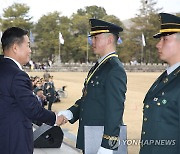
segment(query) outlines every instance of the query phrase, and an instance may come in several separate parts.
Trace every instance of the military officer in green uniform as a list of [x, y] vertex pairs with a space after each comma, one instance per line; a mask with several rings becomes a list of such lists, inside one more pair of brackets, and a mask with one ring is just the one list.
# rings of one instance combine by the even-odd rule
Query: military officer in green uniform
[[164, 13], [160, 13], [161, 25], [160, 32], [155, 35], [154, 34], [154, 38], [158, 38], [160, 39], [156, 46], [158, 50], [159, 58], [164, 61], [169, 65], [165, 72], [163, 72], [160, 76], [154, 83], [149, 90], [144, 100], [143, 118], [143, 122], [141, 138], [141, 143], [140, 154], [180, 154], [180, 17], [175, 16], [171, 14]]
[[124, 107], [126, 89], [126, 85], [127, 79], [126, 74], [122, 64], [119, 59], [116, 53], [116, 46], [119, 35], [119, 31], [120, 32], [124, 30], [120, 27], [111, 23], [100, 20], [94, 19], [90, 19], [91, 30], [90, 34], [92, 39], [92, 46], [94, 53], [100, 56], [95, 66], [91, 68], [85, 81], [83, 90], [83, 94], [81, 98], [75, 102], [75, 104], [67, 110], [59, 113], [65, 116], [65, 123], [67, 118], [71, 124], [79, 120], [79, 126], [77, 138], [77, 148], [84, 150], [84, 126], [104, 126], [104, 133], [103, 133], [101, 146], [98, 151], [98, 153], [109, 154], [113, 154], [113, 148], [109, 142], [110, 140], [115, 142], [118, 140], [119, 132], [119, 126], [122, 122]]

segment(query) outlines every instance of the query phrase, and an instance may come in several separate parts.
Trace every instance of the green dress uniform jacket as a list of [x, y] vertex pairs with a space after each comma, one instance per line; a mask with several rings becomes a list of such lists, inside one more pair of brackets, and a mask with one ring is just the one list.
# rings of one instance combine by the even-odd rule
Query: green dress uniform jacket
[[127, 79], [125, 71], [121, 62], [117, 57], [111, 57], [104, 62], [96, 71], [91, 78], [86, 86], [86, 89], [83, 96], [78, 100], [76, 102], [69, 110], [73, 113], [73, 119], [69, 122], [74, 123], [79, 119], [79, 126], [77, 138], [77, 142], [76, 147], [80, 149], [84, 150], [84, 126], [104, 126], [104, 134], [102, 138], [102, 142], [101, 146], [109, 149], [111, 148], [108, 143], [109, 139], [112, 140], [116, 140], [119, 135], [119, 126], [122, 122], [126, 89], [126, 85]]
[[164, 73], [157, 79], [148, 92], [144, 100], [144, 110], [142, 131], [141, 138], [141, 145], [140, 154], [180, 154], [180, 66], [173, 71], [173, 72], [163, 79]]

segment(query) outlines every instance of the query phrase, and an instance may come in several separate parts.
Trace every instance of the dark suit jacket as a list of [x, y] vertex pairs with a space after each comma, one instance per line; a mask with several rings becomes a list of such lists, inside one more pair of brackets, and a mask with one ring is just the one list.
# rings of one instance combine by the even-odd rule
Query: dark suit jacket
[[51, 124], [52, 126], [55, 122], [56, 117], [53, 112], [46, 110], [41, 106], [37, 99], [32, 92], [32, 85], [28, 75], [24, 71], [20, 70], [16, 64], [11, 60], [6, 58], [0, 59], [0, 153], [5, 154], [33, 154], [33, 136], [32, 125], [31, 120], [35, 120]]
[[163, 74], [157, 79], [148, 92], [144, 100], [144, 109], [143, 122], [141, 139], [142, 139], [144, 145], [142, 145], [140, 150], [140, 154], [180, 154], [180, 67], [179, 67], [174, 71], [166, 78], [161, 81], [163, 76]]
[[77, 148], [84, 149], [84, 126], [104, 126], [104, 137], [102, 138], [102, 142], [101, 146], [110, 149], [110, 145], [108, 144], [109, 138], [113, 139], [119, 136], [119, 126], [122, 122], [122, 118], [124, 109], [124, 105], [126, 89], [126, 85], [127, 79], [126, 74], [123, 67], [121, 63], [117, 57], [112, 57], [102, 64], [92, 77], [88, 83], [87, 88], [87, 95], [78, 100], [70, 109], [73, 114], [73, 119], [69, 122], [74, 123], [79, 119], [79, 128], [77, 138]]

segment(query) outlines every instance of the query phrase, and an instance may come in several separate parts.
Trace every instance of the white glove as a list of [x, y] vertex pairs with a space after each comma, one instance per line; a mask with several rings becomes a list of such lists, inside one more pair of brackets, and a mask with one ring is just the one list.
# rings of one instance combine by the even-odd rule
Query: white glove
[[100, 147], [98, 150], [97, 154], [113, 154], [113, 150], [104, 148], [105, 147]]
[[69, 110], [63, 110], [65, 111], [60, 111], [58, 114], [58, 116], [63, 115], [64, 116], [69, 120], [71, 120], [73, 117], [73, 115], [71, 111]]

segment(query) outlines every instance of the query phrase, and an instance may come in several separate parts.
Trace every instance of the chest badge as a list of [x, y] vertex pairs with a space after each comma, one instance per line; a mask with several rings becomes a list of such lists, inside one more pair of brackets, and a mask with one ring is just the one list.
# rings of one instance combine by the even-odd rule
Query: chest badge
[[156, 101], [158, 101], [158, 98], [155, 97], [153, 100]]
[[167, 102], [167, 100], [163, 99], [162, 102], [164, 104], [168, 103]]

